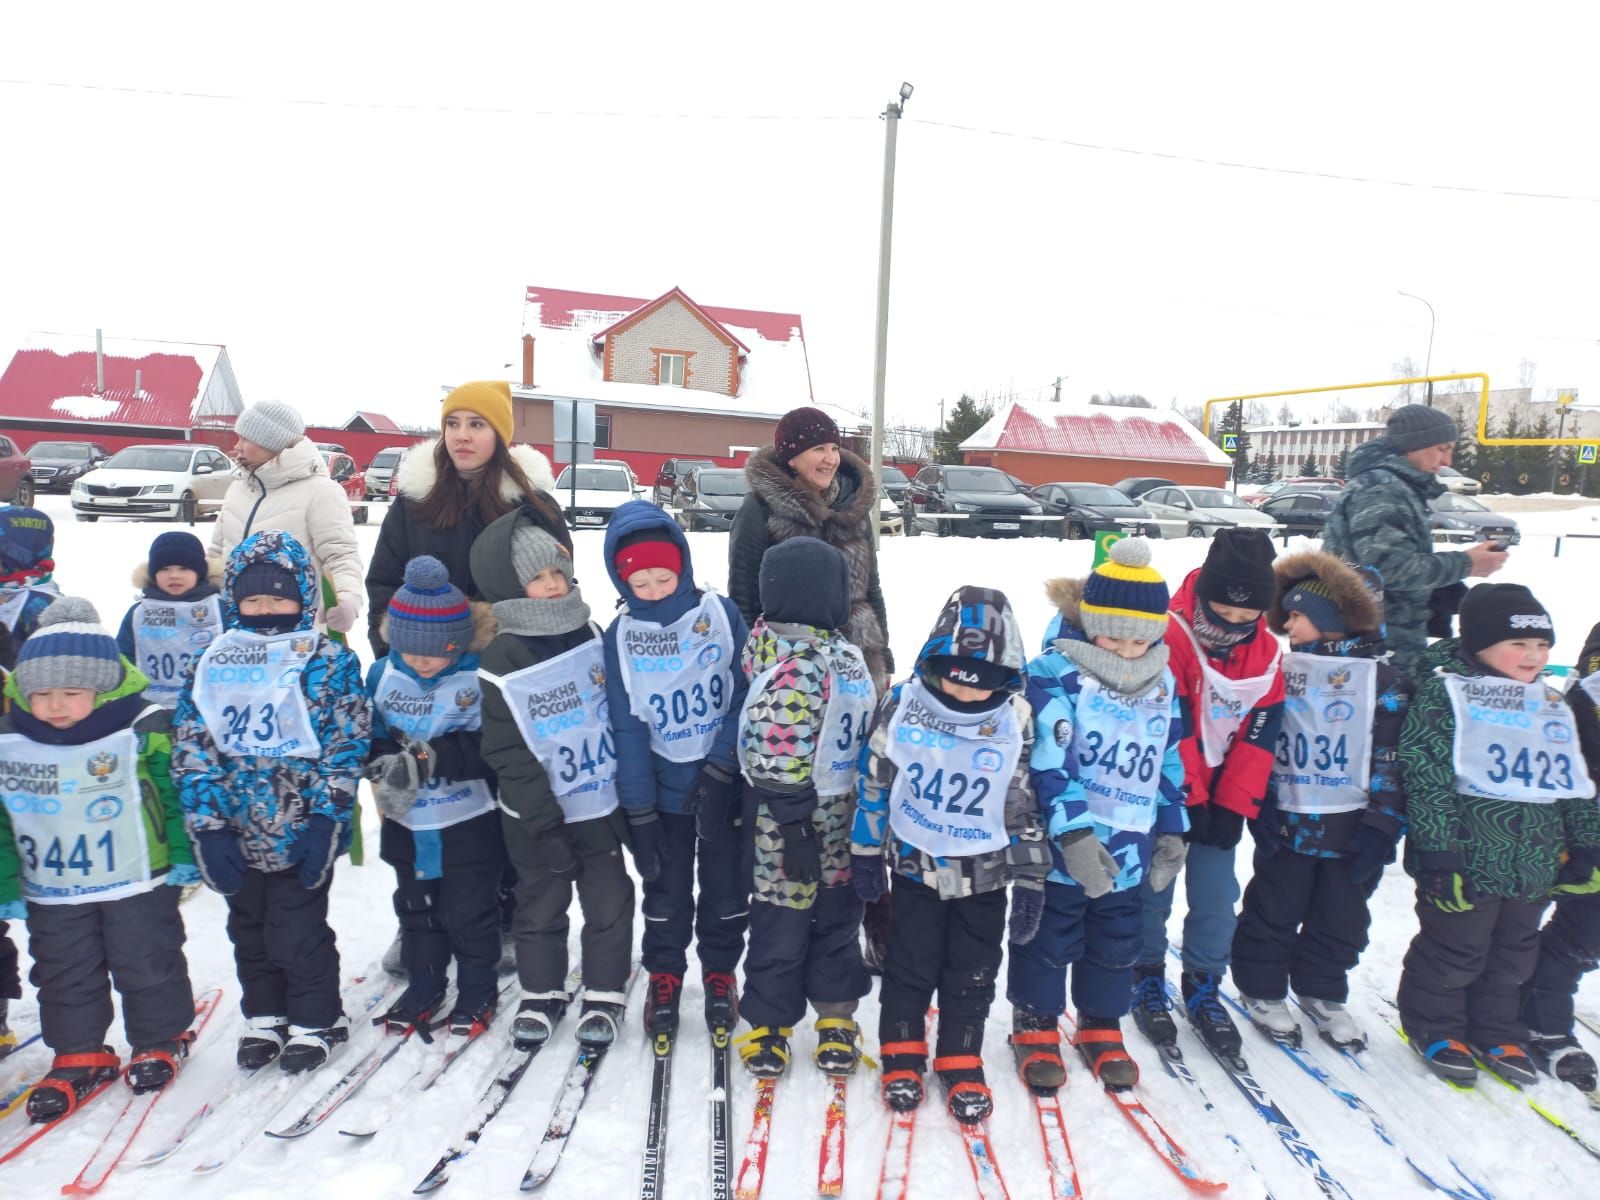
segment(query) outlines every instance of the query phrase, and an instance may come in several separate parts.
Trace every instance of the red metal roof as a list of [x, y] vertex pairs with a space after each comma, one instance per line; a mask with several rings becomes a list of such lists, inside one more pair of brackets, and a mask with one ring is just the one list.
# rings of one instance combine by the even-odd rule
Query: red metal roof
[[[570, 327], [579, 312], [616, 313], [619, 320], [648, 305], [654, 304], [656, 300], [528, 286], [525, 301], [541, 305], [540, 325], [550, 328]], [[689, 301], [701, 312], [722, 325], [756, 330], [767, 341], [787, 342], [795, 335], [804, 340], [800, 314], [770, 312], [704, 305]]]
[[[138, 357], [104, 356], [105, 391], [97, 393], [96, 354], [92, 351], [62, 353], [49, 349], [25, 349], [17, 351], [0, 379], [0, 411], [6, 418], [43, 421], [90, 420], [98, 423], [139, 425], [188, 429], [194, 424], [193, 412], [201, 394], [208, 368], [189, 352], [151, 352]], [[135, 392], [136, 371], [141, 391]]]
[[1029, 407], [1019, 403], [1013, 405], [997, 435], [987, 427], [963, 443], [963, 448], [990, 449], [1189, 464], [1227, 465], [1221, 450], [1211, 453], [1203, 437], [1177, 413], [1161, 410], [1077, 408], [1047, 406]]
[[364, 421], [372, 432], [405, 436], [405, 431], [387, 415], [366, 410], [358, 410], [346, 424], [346, 428], [352, 426], [357, 419]]

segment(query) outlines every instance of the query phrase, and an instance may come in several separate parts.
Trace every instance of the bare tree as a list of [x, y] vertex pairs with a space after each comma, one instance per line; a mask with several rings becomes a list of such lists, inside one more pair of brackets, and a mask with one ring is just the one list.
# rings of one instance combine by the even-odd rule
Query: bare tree
[[[1419, 373], [1413, 358], [1408, 354], [1391, 364], [1394, 378], [1399, 379], [1408, 379], [1416, 377]], [[1394, 402], [1398, 405], [1409, 404], [1413, 402], [1413, 389], [1415, 385], [1407, 384], [1398, 388]]]
[[1097, 393], [1091, 396], [1089, 401], [1091, 405], [1118, 406], [1140, 408], [1155, 408], [1153, 404], [1141, 394], [1123, 394], [1109, 393], [1104, 395]]
[[1519, 386], [1531, 390], [1534, 384], [1537, 370], [1537, 362], [1525, 357], [1518, 363], [1518, 370]]

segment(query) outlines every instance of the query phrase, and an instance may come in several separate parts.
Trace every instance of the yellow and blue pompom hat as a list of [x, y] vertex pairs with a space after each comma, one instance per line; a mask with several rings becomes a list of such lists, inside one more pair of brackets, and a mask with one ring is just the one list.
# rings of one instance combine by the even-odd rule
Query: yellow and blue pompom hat
[[1093, 571], [1084, 583], [1080, 607], [1080, 622], [1087, 637], [1133, 638], [1152, 642], [1159, 641], [1167, 630], [1169, 590], [1162, 576], [1150, 566], [1151, 554], [1149, 541], [1138, 538], [1126, 538], [1111, 546], [1108, 559]]

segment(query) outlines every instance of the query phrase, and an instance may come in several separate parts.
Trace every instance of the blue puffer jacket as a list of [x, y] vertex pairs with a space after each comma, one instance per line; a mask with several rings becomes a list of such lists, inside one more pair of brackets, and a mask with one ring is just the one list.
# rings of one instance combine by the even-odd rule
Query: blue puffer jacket
[[[736, 661], [747, 636], [747, 626], [733, 601], [720, 598], [731, 629], [732, 644], [724, 648], [726, 657], [721, 661], [734, 663], [733, 685], [724, 710], [726, 719], [706, 760], [675, 763], [650, 753], [650, 727], [632, 713], [616, 648], [619, 617], [605, 631], [606, 688], [618, 756], [617, 784], [622, 806], [631, 811], [658, 810], [669, 813], [688, 812], [691, 791], [704, 761], [714, 763], [732, 776], [739, 774], [734, 745], [748, 684]], [[704, 592], [695, 586], [689, 545], [681, 529], [663, 509], [644, 501], [632, 501], [618, 508], [606, 531], [605, 552], [607, 570], [630, 615], [637, 621], [669, 626], [701, 603]], [[615, 571], [614, 556], [622, 537], [651, 527], [668, 531], [684, 558], [677, 591], [660, 601], [639, 601]]]
[[[317, 646], [300, 677], [310, 719], [322, 747], [320, 759], [270, 758], [222, 753], [202, 719], [193, 699], [194, 675], [187, 678], [175, 708], [173, 770], [190, 835], [211, 829], [236, 829], [247, 863], [267, 873], [289, 868], [288, 851], [312, 814], [328, 816], [340, 825], [340, 850], [346, 849], [358, 782], [370, 749], [371, 708], [355, 653], [316, 632]], [[229, 554], [223, 592], [223, 621], [226, 629], [241, 628], [232, 585], [243, 567], [255, 562], [270, 561], [293, 572], [298, 582], [302, 608], [297, 630], [312, 632], [318, 601], [315, 576], [306, 550], [288, 534], [271, 529], [250, 535]]]

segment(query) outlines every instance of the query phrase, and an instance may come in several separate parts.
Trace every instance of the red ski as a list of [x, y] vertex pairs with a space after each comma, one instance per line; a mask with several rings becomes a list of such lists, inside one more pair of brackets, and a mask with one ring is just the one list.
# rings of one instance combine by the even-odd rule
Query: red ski
[[771, 1130], [771, 1120], [777, 1080], [768, 1078], [756, 1080], [755, 1104], [751, 1124], [738, 1170], [736, 1189], [737, 1200], [757, 1200], [761, 1193]]
[[825, 1124], [820, 1146], [817, 1190], [820, 1196], [833, 1197], [841, 1196], [843, 1190], [845, 1143], [845, 1112], [848, 1077], [841, 1075], [829, 1076], [831, 1087], [830, 1101], [826, 1111]]
[[904, 1112], [892, 1112], [880, 1174], [877, 1200], [906, 1200], [909, 1196], [909, 1175], [917, 1109]]
[[986, 1123], [965, 1124], [956, 1122], [960, 1132], [981, 1200], [1009, 1200], [1009, 1193], [995, 1157], [987, 1131]]
[[1051, 1200], [1080, 1200], [1082, 1193], [1059, 1099], [1056, 1094], [1042, 1095], [1035, 1094], [1033, 1098], [1051, 1183]]

